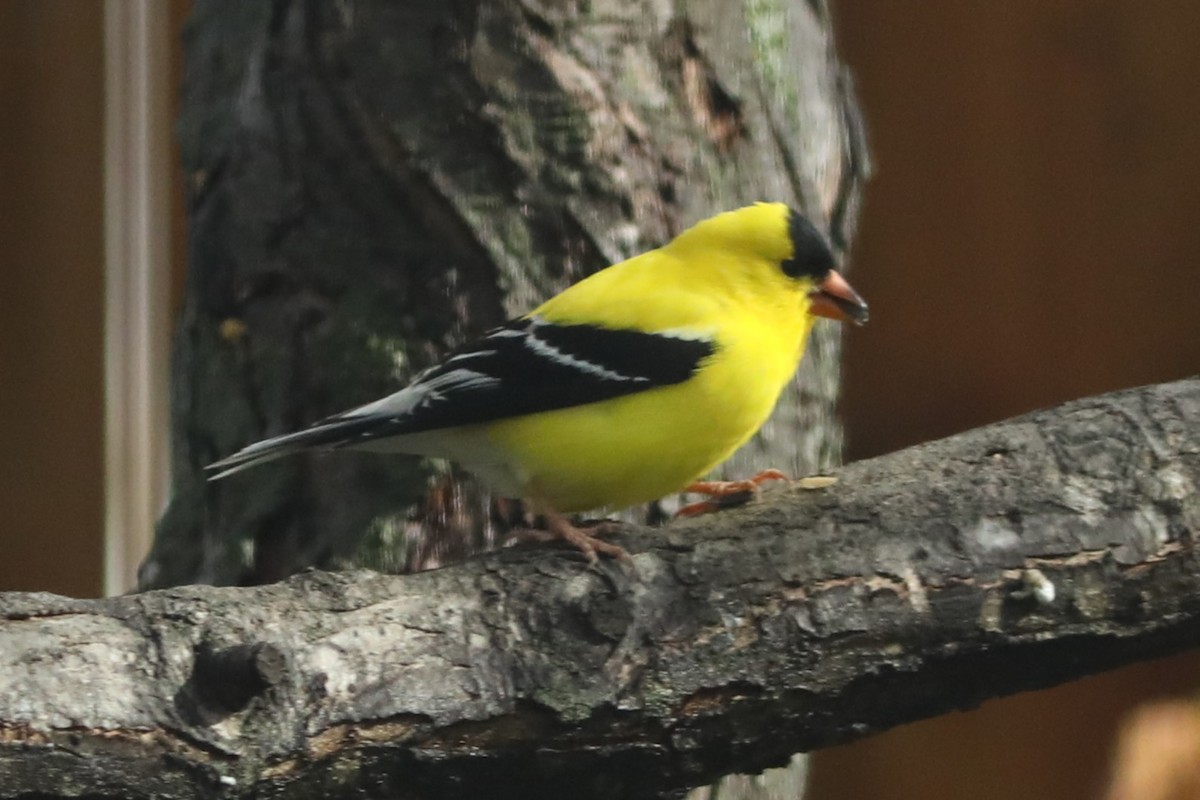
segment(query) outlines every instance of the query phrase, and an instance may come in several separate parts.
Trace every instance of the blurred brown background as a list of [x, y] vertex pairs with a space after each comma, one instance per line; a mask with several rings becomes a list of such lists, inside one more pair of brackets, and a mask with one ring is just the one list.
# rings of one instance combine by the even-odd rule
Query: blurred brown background
[[[852, 459], [866, 457], [1084, 395], [1200, 374], [1200, 91], [1199, 4], [1154, 0], [932, 0], [902, 3], [844, 0], [835, 7], [840, 52], [856, 76], [876, 162], [854, 255], [853, 283], [872, 302], [872, 324], [848, 334], [843, 402]], [[936, 798], [1081, 800], [1103, 796], [1116, 721], [1143, 698], [1200, 690], [1200, 652], [990, 703], [977, 711], [939, 718], [819, 754], [810, 800], [932, 800]]]
[[[102, 593], [104, 504], [104, 244], [105, 3], [97, 0], [0, 0], [0, 443], [0, 590], [42, 590], [93, 597]], [[182, 291], [183, 257], [182, 191], [172, 197], [174, 250], [171, 265], [175, 306]], [[169, 28], [180, 31], [191, 0], [152, 0], [165, 6]], [[177, 33], [171, 40], [169, 84], [179, 85], [182, 51]], [[174, 119], [177, 96], [165, 113]], [[180, 163], [172, 141], [171, 163]]]
[[[1162, 0], [932, 0], [910, 3], [844, 0], [835, 7], [842, 56], [854, 69], [877, 163], [854, 256], [853, 282], [872, 303], [872, 325], [848, 334], [844, 406], [852, 458], [865, 457], [1083, 395], [1200, 373], [1196, 254], [1200, 249], [1200, 95], [1194, 87], [1200, 78], [1200, 5]], [[71, 0], [1, 0], [0, 10], [0, 432], [0, 590], [41, 589], [83, 596], [100, 593], [102, 520], [102, 153], [103, 96], [102, 3]], [[817, 756], [812, 800], [949, 798], [1082, 800], [1101, 796], [1117, 719], [1144, 698], [1200, 689], [1200, 654], [1193, 653], [924, 722]], [[187, 2], [171, 0], [179, 19]]]
[[104, 105], [103, 4], [95, 2], [0, 0], [0, 442], [0, 590], [41, 589], [94, 596], [101, 590], [103, 502], [103, 134]]

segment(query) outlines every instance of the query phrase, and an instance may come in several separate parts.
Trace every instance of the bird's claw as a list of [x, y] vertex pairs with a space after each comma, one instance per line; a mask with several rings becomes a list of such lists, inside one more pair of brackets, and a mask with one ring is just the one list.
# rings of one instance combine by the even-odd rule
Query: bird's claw
[[714, 497], [708, 500], [699, 501], [687, 504], [678, 509], [675, 513], [675, 518], [695, 517], [746, 504], [756, 496], [757, 492], [750, 490], [744, 490]]
[[774, 480], [789, 480], [788, 475], [777, 469], [766, 469], [747, 479], [732, 481], [703, 481], [695, 482], [685, 487], [684, 492], [707, 495], [710, 499], [687, 504], [676, 512], [675, 517], [691, 517], [745, 504], [759, 495], [763, 483]]
[[618, 545], [603, 540], [598, 537], [616, 532], [620, 529], [620, 523], [602, 521], [583, 527], [577, 526], [564, 516], [555, 512], [544, 514], [546, 530], [522, 528], [512, 534], [520, 540], [544, 542], [555, 540], [563, 540], [575, 546], [584, 556], [592, 568], [599, 564], [599, 556], [604, 555], [614, 558], [629, 566], [633, 564], [632, 558], [626, 550]]
[[627, 551], [618, 545], [604, 541], [597, 535], [611, 532], [615, 527], [610, 523], [600, 523], [589, 532], [570, 524], [559, 530], [554, 531], [558, 536], [577, 547], [586, 557], [590, 566], [594, 567], [598, 565], [599, 558], [598, 554], [603, 554], [616, 559], [626, 564], [632, 564], [632, 559]]
[[751, 497], [758, 493], [762, 484], [772, 480], [778, 480], [789, 481], [788, 476], [779, 469], [766, 469], [747, 479], [731, 481], [702, 481], [694, 482], [685, 487], [684, 492], [702, 494], [716, 498], [749, 493]]

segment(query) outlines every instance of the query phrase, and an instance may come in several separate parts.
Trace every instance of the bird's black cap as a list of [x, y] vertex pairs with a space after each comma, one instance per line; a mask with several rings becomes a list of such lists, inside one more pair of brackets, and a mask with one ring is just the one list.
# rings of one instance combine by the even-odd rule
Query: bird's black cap
[[794, 210], [789, 210], [789, 235], [793, 249], [792, 257], [782, 262], [782, 268], [785, 274], [792, 278], [809, 277], [819, 281], [825, 277], [836, 265], [836, 260], [827, 238], [805, 217]]

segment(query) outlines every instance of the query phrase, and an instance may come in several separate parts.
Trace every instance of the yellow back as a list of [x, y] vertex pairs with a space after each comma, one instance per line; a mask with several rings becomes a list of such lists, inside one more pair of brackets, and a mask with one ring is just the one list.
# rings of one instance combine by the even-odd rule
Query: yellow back
[[[788, 277], [780, 265], [792, 255], [787, 205], [762, 203], [710, 218], [685, 231], [664, 247], [613, 265], [572, 286], [531, 313], [548, 321], [703, 336], [716, 342], [716, 352], [689, 381], [612, 400], [514, 419], [491, 426], [493, 439], [520, 453], [530, 492], [562, 510], [580, 510], [601, 504], [626, 505], [674, 492], [724, 460], [762, 425], [799, 363], [813, 318], [808, 313], [812, 279]], [[582, 452], [587, 454], [587, 471], [571, 468]]]
[[569, 322], [605, 319], [610, 326], [656, 331], [709, 323], [718, 309], [734, 307], [752, 308], [756, 314], [769, 313], [779, 327], [776, 334], [799, 333], [807, 323], [808, 293], [813, 287], [810, 280], [787, 277], [779, 265], [792, 254], [788, 229], [789, 209], [782, 203], [760, 203], [707, 219], [686, 230], [664, 246], [603, 269], [557, 295], [531, 313], [554, 322]]

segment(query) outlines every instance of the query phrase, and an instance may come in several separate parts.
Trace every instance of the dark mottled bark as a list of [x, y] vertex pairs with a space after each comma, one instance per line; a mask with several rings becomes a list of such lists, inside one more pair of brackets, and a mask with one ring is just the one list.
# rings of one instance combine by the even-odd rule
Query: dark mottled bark
[[448, 568], [412, 575], [306, 573], [279, 584], [254, 588], [181, 588], [97, 601], [15, 594], [0, 599], [0, 798], [32, 795], [122, 797], [630, 798], [669, 793], [731, 771], [751, 771], [784, 762], [790, 754], [1200, 643], [1200, 380], [1194, 379], [1084, 400], [844, 468], [831, 489], [775, 491], [749, 507], [655, 529], [632, 529], [618, 540], [634, 554], [635, 572], [609, 562], [589, 571], [571, 549], [530, 546], [507, 549]]
[[[854, 107], [830, 44], [829, 21], [822, 2], [694, 0], [574, 3], [510, 0], [483, 3], [454, 0], [284, 0], [250, 3], [197, 0], [186, 34], [187, 60], [180, 134], [189, 185], [189, 279], [173, 365], [173, 496], [141, 575], [142, 589], [189, 583], [248, 584], [279, 579], [304, 567], [362, 565], [401, 570], [410, 562], [447, 561], [493, 541], [496, 531], [470, 482], [437, 480], [429, 463], [365, 454], [284, 460], [216, 485], [204, 484], [201, 467], [251, 441], [287, 431], [394, 390], [456, 343], [524, 310], [583, 275], [662, 242], [694, 220], [758, 199], [783, 199], [804, 210], [846, 244], [863, 171]], [[788, 392], [770, 429], [729, 466], [738, 473], [769, 463], [802, 474], [837, 463], [841, 433], [830, 412], [837, 388], [836, 331], [823, 325], [796, 386]]]

